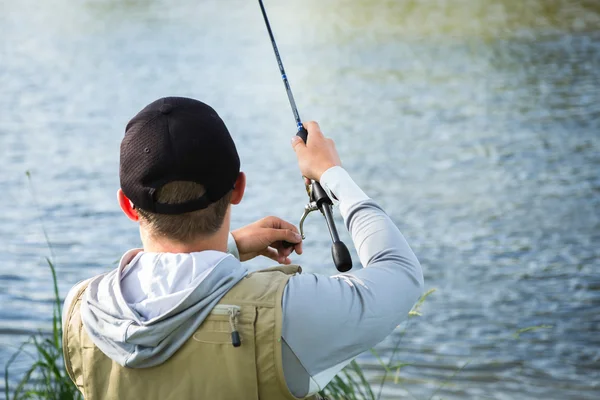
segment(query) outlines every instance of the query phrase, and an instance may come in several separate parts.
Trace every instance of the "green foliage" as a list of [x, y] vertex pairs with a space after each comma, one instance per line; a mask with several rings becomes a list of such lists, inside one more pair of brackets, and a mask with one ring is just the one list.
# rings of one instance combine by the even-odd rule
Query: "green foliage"
[[359, 400], [376, 400], [374, 393], [361, 368], [354, 359], [348, 366], [337, 375], [334, 378], [320, 394], [320, 395], [330, 399]]
[[[54, 303], [51, 335], [40, 331], [37, 335], [33, 335], [25, 342], [19, 348], [11, 357], [5, 365], [5, 396], [7, 400], [43, 399], [48, 400], [79, 400], [84, 398], [72, 382], [64, 367], [62, 348], [62, 318], [61, 311], [62, 307], [59, 292], [55, 267], [50, 258], [45, 258], [52, 274], [54, 293]], [[11, 394], [10, 387], [10, 367], [21, 354], [27, 355], [35, 361], [23, 375]], [[33, 186], [30, 171], [25, 171], [35, 208], [39, 211], [39, 207]], [[42, 231], [51, 255], [53, 256], [53, 250], [46, 230], [42, 222]], [[25, 351], [31, 347], [33, 352]]]
[[[52, 324], [52, 331], [50, 336], [41, 332], [37, 335], [32, 335], [29, 340], [22, 344], [16, 353], [10, 358], [5, 367], [5, 396], [7, 400], [41, 399], [48, 400], [78, 400], [83, 398], [68, 376], [64, 367], [62, 348], [62, 327], [61, 304], [58, 289], [56, 274], [54, 266], [50, 259], [46, 259], [51, 271], [53, 280], [55, 299]], [[9, 386], [10, 367], [20, 354], [26, 354], [33, 358], [34, 362], [24, 374], [12, 393]], [[35, 351], [34, 355], [25, 351], [26, 347], [32, 347]]]
[[431, 289], [430, 289], [420, 297], [420, 298], [409, 313], [409, 317], [419, 316], [423, 315], [421, 313], [421, 307], [429, 295], [430, 295], [437, 290], [433, 288]]
[[536, 331], [542, 329], [550, 329], [554, 327], [550, 325], [541, 325], [537, 326], [533, 326], [519, 329], [512, 335], [516, 339], [520, 338], [520, 335], [524, 333], [529, 332]]

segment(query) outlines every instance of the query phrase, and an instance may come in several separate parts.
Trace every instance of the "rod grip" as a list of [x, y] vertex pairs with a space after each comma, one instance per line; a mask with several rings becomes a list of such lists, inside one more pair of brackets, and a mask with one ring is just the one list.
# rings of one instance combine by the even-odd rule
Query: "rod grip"
[[304, 142], [306, 145], [308, 134], [307, 130], [302, 126], [303, 127], [300, 127], [296, 135], [300, 137]]
[[345, 272], [349, 271], [352, 267], [352, 259], [349, 251], [347, 247], [342, 241], [337, 241], [332, 243], [331, 251], [333, 260], [337, 270], [340, 272]]

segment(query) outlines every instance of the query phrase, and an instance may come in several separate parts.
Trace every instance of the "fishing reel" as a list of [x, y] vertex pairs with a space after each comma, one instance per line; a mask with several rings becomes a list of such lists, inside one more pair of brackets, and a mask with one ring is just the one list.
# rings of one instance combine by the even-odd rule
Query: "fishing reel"
[[333, 203], [319, 182], [312, 180], [310, 184], [306, 186], [307, 193], [309, 198], [309, 203], [305, 205], [299, 224], [300, 235], [305, 240], [304, 223], [308, 215], [314, 211], [319, 210], [325, 218], [332, 241], [331, 253], [336, 269], [340, 272], [348, 272], [352, 267], [352, 259], [349, 251], [345, 244], [339, 239], [339, 235], [333, 217]]

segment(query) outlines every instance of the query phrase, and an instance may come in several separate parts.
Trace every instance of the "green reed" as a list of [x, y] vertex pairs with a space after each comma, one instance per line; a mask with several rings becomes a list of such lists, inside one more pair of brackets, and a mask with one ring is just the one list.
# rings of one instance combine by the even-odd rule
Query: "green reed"
[[[40, 220], [42, 232], [49, 250], [51, 258], [45, 257], [51, 272], [54, 292], [52, 327], [50, 334], [40, 331], [36, 334], [30, 336], [9, 359], [5, 366], [5, 396], [7, 400], [41, 399], [54, 400], [75, 400], [84, 399], [73, 383], [65, 370], [62, 349], [62, 304], [59, 292], [55, 267], [51, 260], [55, 255], [42, 219]], [[11, 394], [10, 387], [10, 368], [20, 355], [26, 355], [32, 358], [33, 363], [25, 372]], [[34, 189], [30, 172], [26, 171], [27, 180], [34, 206], [39, 213], [40, 209]]]
[[[59, 294], [55, 268], [51, 260], [46, 258], [51, 271], [54, 289], [55, 302], [53, 308], [52, 330], [50, 335], [40, 331], [37, 335], [33, 335], [25, 342], [19, 348], [11, 357], [5, 365], [5, 396], [7, 400], [43, 399], [52, 400], [77, 400], [84, 399], [69, 377], [64, 366], [62, 347], [62, 326], [61, 301]], [[34, 360], [32, 365], [25, 372], [12, 393], [10, 389], [10, 367], [20, 354], [29, 355]], [[33, 347], [34, 353], [26, 351], [28, 347]]]

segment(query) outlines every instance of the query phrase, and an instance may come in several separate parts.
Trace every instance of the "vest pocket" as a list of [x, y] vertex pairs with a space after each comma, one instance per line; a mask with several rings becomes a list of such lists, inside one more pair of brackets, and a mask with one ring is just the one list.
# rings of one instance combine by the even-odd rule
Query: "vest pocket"
[[[238, 321], [241, 310], [241, 306], [233, 305], [217, 304], [209, 314], [215, 316], [219, 315], [223, 316], [226, 315], [229, 319], [231, 342], [234, 347], [239, 347], [241, 344], [241, 339], [238, 328]], [[194, 340], [202, 342], [204, 341], [208, 343], [221, 343], [222, 339], [221, 334], [223, 332], [207, 332], [204, 336], [200, 335], [194, 335]]]
[[241, 399], [258, 400], [258, 390], [256, 356], [255, 339], [255, 321], [257, 312], [255, 306], [242, 306], [219, 304], [213, 310], [185, 346], [199, 360], [194, 363], [195, 374], [198, 382], [196, 391], [200, 394], [195, 398], [218, 399]]

